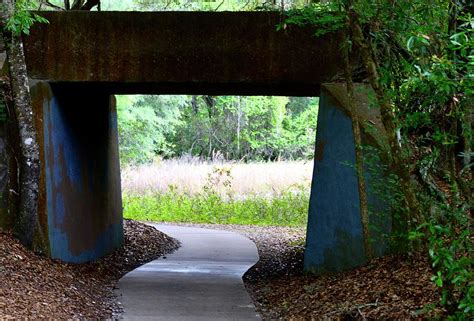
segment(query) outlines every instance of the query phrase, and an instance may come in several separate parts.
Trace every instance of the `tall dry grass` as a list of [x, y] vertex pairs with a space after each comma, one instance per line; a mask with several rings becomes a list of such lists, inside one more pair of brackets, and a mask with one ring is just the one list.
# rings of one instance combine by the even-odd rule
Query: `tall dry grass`
[[216, 178], [215, 169], [229, 170], [230, 176], [224, 174], [221, 178], [230, 182], [230, 186], [225, 188], [223, 183], [211, 187], [222, 193], [229, 192], [236, 196], [255, 195], [272, 195], [280, 193], [296, 186], [303, 187], [309, 191], [313, 168], [313, 161], [290, 161], [246, 163], [214, 162], [206, 162], [195, 159], [178, 159], [174, 160], [159, 160], [152, 164], [130, 167], [122, 169], [122, 185], [123, 191], [128, 194], [140, 194], [162, 192], [168, 192], [170, 188], [180, 192], [196, 194], [202, 191], [205, 185], [214, 184], [215, 180], [209, 178]]

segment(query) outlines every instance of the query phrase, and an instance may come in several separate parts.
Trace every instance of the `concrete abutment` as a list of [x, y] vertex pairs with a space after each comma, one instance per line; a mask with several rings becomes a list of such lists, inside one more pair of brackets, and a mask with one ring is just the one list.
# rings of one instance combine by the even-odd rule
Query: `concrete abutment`
[[123, 243], [121, 190], [118, 145], [117, 117], [114, 96], [96, 91], [85, 91], [79, 86], [63, 86], [46, 82], [38, 82], [32, 86], [31, 92], [38, 130], [41, 153], [41, 174], [39, 208], [39, 229], [46, 240], [43, 251], [53, 257], [67, 262], [80, 263], [90, 261], [109, 253]]
[[[305, 270], [316, 273], [341, 271], [363, 265], [368, 261], [365, 253], [360, 210], [358, 183], [355, 166], [355, 143], [352, 130], [352, 123], [349, 113], [349, 105], [345, 85], [340, 83], [322, 84], [318, 117], [314, 164], [308, 220], [305, 260]], [[378, 159], [374, 160], [372, 153], [385, 147], [385, 136], [378, 109], [370, 100], [371, 92], [367, 85], [357, 85], [354, 100], [362, 125], [366, 179], [369, 206], [372, 252], [379, 256], [389, 251], [387, 235], [391, 233], [391, 215], [386, 202], [380, 196], [379, 189], [383, 184], [386, 173], [382, 162]]]

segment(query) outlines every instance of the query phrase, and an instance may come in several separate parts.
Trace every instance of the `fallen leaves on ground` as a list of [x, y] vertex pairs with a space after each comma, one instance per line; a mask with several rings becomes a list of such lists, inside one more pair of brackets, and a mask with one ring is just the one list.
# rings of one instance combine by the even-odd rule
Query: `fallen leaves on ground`
[[418, 255], [416, 260], [398, 256], [391, 256], [373, 260], [369, 265], [338, 274], [320, 276], [298, 275], [274, 277], [266, 279], [247, 281], [247, 287], [252, 290], [254, 299], [262, 311], [266, 319], [279, 318], [297, 320], [322, 319], [363, 320], [400, 319], [421, 319], [430, 317], [430, 314], [424, 314], [424, 307], [439, 300], [435, 285], [430, 281], [431, 273], [428, 261], [422, 256]]
[[164, 234], [149, 226], [133, 221], [124, 221], [125, 245], [111, 254], [93, 263], [75, 265], [62, 263], [33, 253], [20, 244], [12, 235], [0, 232], [0, 319], [52, 319], [101, 319], [114, 317], [121, 311], [113, 291], [114, 285], [119, 278], [129, 271], [153, 259], [175, 250], [179, 245], [178, 241]]

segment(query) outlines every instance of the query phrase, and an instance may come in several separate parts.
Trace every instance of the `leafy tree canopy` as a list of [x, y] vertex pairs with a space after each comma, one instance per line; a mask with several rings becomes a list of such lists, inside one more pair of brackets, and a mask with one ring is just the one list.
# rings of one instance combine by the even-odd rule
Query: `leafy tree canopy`
[[229, 96], [118, 96], [119, 129], [122, 159], [122, 163], [139, 163], [151, 161], [157, 155], [164, 157], [180, 156], [188, 154], [209, 159], [219, 157], [233, 160], [312, 159], [315, 137], [318, 99], [298, 97], [271, 97], [255, 96], [249, 97]]

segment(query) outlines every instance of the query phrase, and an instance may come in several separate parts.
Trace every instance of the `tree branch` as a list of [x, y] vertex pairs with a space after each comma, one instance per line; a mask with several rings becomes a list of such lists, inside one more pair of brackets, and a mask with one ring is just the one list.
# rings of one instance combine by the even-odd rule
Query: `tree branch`
[[54, 4], [47, 0], [42, 0], [40, 3], [45, 5], [51, 8], [58, 10], [65, 10], [65, 8], [63, 8]]
[[359, 16], [351, 5], [348, 12], [350, 21], [350, 26], [353, 42], [359, 48], [371, 85], [374, 90], [381, 112], [382, 122], [386, 130], [390, 151], [390, 158], [391, 164], [400, 180], [402, 191], [404, 195], [407, 207], [410, 212], [410, 217], [402, 217], [402, 222], [409, 225], [416, 225], [422, 222], [420, 206], [413, 187], [411, 183], [411, 175], [409, 167], [409, 163], [405, 157], [396, 137], [396, 129], [393, 112], [390, 103], [385, 94], [385, 90], [381, 84], [377, 60], [370, 47], [368, 42], [363, 33], [359, 20]]
[[87, 2], [82, 6], [80, 10], [91, 10], [93, 7], [101, 5], [100, 4], [100, 0], [87, 0]]
[[86, 0], [74, 0], [74, 1], [71, 7], [71, 10], [81, 10], [81, 9], [84, 4], [84, 1]]
[[[358, 181], [359, 199], [359, 206], [363, 235], [363, 240], [366, 257], [370, 261], [373, 257], [372, 249], [370, 243], [369, 215], [367, 190], [364, 172], [364, 162], [362, 144], [361, 123], [358, 111], [356, 109], [354, 97], [354, 86], [352, 76], [352, 67], [349, 58], [349, 41], [347, 38], [342, 48], [346, 86], [349, 103], [350, 117], [352, 121], [352, 129], [354, 138], [355, 152], [355, 167]], [[350, 21], [348, 21], [348, 32], [350, 27]]]

